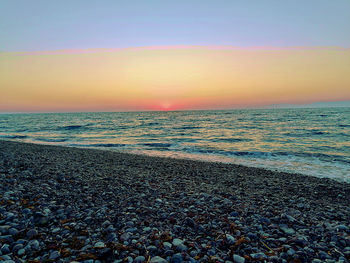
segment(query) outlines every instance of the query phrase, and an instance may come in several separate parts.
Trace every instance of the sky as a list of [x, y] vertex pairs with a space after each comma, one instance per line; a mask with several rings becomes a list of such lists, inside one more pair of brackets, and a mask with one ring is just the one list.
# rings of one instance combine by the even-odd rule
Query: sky
[[350, 100], [350, 0], [274, 1], [270, 0], [244, 1], [151, 1], [80, 1], [0, 0], [0, 111], [93, 111], [210, 109], [265, 106], [271, 104], [299, 104], [323, 101]]

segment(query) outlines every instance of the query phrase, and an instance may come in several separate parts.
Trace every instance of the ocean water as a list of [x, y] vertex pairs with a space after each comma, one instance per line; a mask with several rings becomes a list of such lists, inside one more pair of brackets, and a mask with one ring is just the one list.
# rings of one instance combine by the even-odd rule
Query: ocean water
[[283, 109], [204, 111], [152, 112], [96, 113], [58, 113], [36, 114], [0, 114], [0, 139], [67, 146], [97, 148], [115, 151], [122, 151], [152, 155], [179, 158], [186, 158], [233, 163], [276, 170], [330, 178], [350, 182], [350, 108], [323, 108], [319, 109]]

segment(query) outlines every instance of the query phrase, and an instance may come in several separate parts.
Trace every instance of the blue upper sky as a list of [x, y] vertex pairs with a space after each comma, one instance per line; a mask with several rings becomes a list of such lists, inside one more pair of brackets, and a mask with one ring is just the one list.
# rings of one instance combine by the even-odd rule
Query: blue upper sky
[[289, 1], [267, 0], [246, 0], [236, 1], [232, 0], [170, 1], [145, 1], [116, 1], [62, 0], [57, 1], [37, 0], [0, 0], [0, 51], [26, 51], [68, 49], [128, 47], [163, 45], [222, 45], [245, 46], [331, 46], [350, 47], [350, 0], [297, 0]]

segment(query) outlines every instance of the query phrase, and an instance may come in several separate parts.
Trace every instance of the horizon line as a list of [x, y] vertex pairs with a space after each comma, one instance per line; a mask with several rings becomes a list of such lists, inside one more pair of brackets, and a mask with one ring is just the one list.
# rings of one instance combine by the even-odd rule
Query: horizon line
[[182, 50], [180, 49], [207, 50], [253, 50], [262, 51], [266, 50], [270, 51], [277, 50], [275, 51], [282, 50], [343, 50], [350, 50], [350, 47], [334, 46], [245, 46], [223, 45], [155, 45], [153, 46], [135, 46], [131, 47], [111, 48], [84, 48], [80, 49], [76, 48], [70, 49], [69, 48], [65, 49], [41, 50], [33, 51], [0, 51], [0, 55], [3, 54], [12, 54], [21, 56], [30, 55], [46, 55], [69, 54], [77, 54], [100, 53], [98, 52], [105, 53], [123, 51], [129, 51], [152, 50]]
[[284, 108], [282, 104], [274, 104], [276, 105], [271, 105], [259, 107], [248, 107], [220, 109], [188, 109], [166, 110], [115, 110], [107, 111], [109, 110], [93, 111], [82, 111], [84, 110], [78, 111], [29, 111], [7, 112], [0, 112], [0, 116], [2, 114], [58, 114], [65, 113], [69, 114], [80, 113], [128, 113], [151, 112], [175, 112], [198, 111], [224, 111], [247, 110], [262, 110], [297, 109], [311, 109], [334, 108], [350, 108], [350, 105], [328, 106], [312, 106], [312, 104], [308, 105], [303, 105], [297, 106], [299, 105], [292, 106], [288, 103]]

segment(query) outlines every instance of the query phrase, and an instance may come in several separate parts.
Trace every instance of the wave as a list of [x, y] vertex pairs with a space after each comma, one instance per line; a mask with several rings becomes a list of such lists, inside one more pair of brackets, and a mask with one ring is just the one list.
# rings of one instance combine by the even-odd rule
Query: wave
[[344, 156], [328, 154], [320, 153], [295, 152], [284, 152], [280, 151], [276, 152], [247, 151], [228, 151], [216, 149], [208, 149], [190, 148], [186, 147], [182, 149], [182, 150], [188, 153], [210, 154], [226, 156], [227, 157], [243, 157], [259, 159], [267, 159], [292, 158], [296, 157], [305, 159], [306, 160], [311, 159], [329, 162], [336, 162], [346, 164], [350, 164], [350, 160], [343, 157]]
[[186, 130], [195, 129], [199, 129], [202, 127], [196, 126], [183, 126], [181, 127], [176, 127], [173, 129], [179, 129], [182, 130], [180, 129]]
[[119, 147], [123, 147], [128, 145], [127, 144], [113, 143], [98, 143], [96, 144], [69, 144], [69, 146], [80, 147], [102, 147], [111, 148], [115, 147], [115, 148]]
[[300, 133], [287, 132], [282, 134], [283, 136], [294, 137], [305, 137], [315, 135], [329, 135], [329, 133], [327, 132], [316, 130], [310, 131], [304, 130], [300, 130]]
[[36, 138], [36, 140], [37, 140], [45, 142], [64, 142], [68, 140], [69, 139], [63, 138], [59, 139], [49, 138]]
[[168, 148], [173, 145], [169, 143], [143, 143], [142, 145], [151, 147], [162, 148]]
[[237, 142], [252, 141], [252, 139], [244, 138], [218, 138], [213, 141], [218, 142]]
[[146, 125], [151, 126], [160, 125], [160, 123], [156, 122], [149, 122], [151, 123], [147, 123]]
[[83, 128], [85, 128], [85, 126], [79, 125], [67, 125], [69, 126], [64, 126], [58, 127], [58, 130], [75, 130]]
[[21, 139], [28, 138], [28, 136], [24, 135], [0, 135], [1, 138], [12, 139]]

